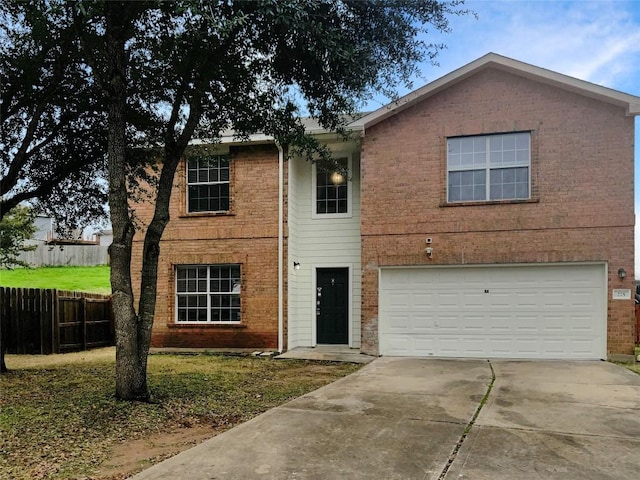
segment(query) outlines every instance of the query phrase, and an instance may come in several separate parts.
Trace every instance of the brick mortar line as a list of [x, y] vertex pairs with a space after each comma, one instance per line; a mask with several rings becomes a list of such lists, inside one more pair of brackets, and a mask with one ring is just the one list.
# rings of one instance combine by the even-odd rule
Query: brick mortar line
[[375, 237], [398, 236], [411, 236], [426, 235], [459, 234], [492, 233], [509, 232], [513, 232], [548, 231], [578, 230], [609, 229], [627, 228], [635, 226], [631, 224], [626, 224], [622, 225], [587, 226], [563, 227], [550, 227], [528, 228], [492, 229], [455, 231], [419, 232], [413, 232], [397, 233], [393, 232], [389, 233], [361, 233], [361, 237]]
[[487, 360], [489, 366], [491, 370], [492, 376], [491, 381], [488, 386], [486, 392], [480, 402], [474, 414], [468, 423], [463, 433], [449, 456], [447, 463], [438, 478], [438, 480], [444, 480], [449, 470], [456, 458], [465, 440], [475, 423], [484, 405], [486, 404], [496, 379], [495, 372], [491, 363], [490, 360]]
[[[213, 238], [209, 237], [185, 238], [172, 238], [162, 239], [162, 242], [184, 242], [185, 240], [192, 241], [221, 241], [244, 240], [277, 240], [278, 236], [257, 236], [247, 237], [235, 236], [233, 237], [227, 237]], [[133, 243], [144, 243], [143, 239], [139, 240], [134, 240]]]

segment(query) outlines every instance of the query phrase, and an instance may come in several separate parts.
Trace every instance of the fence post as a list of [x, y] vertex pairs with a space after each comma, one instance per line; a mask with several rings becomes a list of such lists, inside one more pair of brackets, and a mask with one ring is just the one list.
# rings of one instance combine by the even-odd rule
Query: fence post
[[44, 303], [45, 291], [41, 290], [40, 289], [37, 300], [38, 310], [38, 319], [40, 334], [40, 354], [45, 354], [46, 352], [45, 343], [47, 335], [46, 334], [47, 330], [44, 315], [45, 310]]
[[49, 354], [54, 352], [54, 324], [55, 322], [53, 317], [54, 313], [52, 302], [53, 295], [51, 289], [40, 290], [41, 296], [41, 316], [40, 314], [42, 333], [42, 354]]
[[56, 349], [56, 305], [54, 291], [48, 288], [47, 293], [47, 311], [49, 322], [49, 327], [51, 330], [49, 337], [49, 344], [51, 347], [48, 353], [55, 353]]
[[86, 320], [87, 316], [86, 314], [87, 298], [83, 296], [80, 305], [80, 313], [81, 330], [82, 340], [82, 350], [87, 350], [87, 322]]
[[5, 287], [0, 287], [0, 347], [5, 351], [1, 353], [6, 353], [8, 349], [8, 327], [10, 315], [9, 301], [10, 297], [10, 290]]
[[52, 318], [53, 340], [53, 353], [60, 353], [60, 338], [59, 317], [60, 311], [58, 307], [58, 290], [54, 289], [52, 292]]
[[4, 339], [6, 351], [7, 353], [12, 348], [15, 343], [13, 340], [14, 335], [13, 322], [14, 315], [13, 314], [15, 307], [15, 302], [14, 289], [7, 287], [6, 292], [6, 305], [5, 307], [7, 315], [5, 322], [5, 329], [4, 333], [5, 335]]
[[39, 344], [37, 349], [40, 354], [42, 354], [43, 347], [42, 336], [42, 326], [41, 315], [42, 313], [40, 301], [41, 299], [41, 290], [37, 289], [31, 289], [30, 294], [30, 304], [32, 311], [32, 319], [33, 324], [35, 324], [38, 331], [37, 339]]
[[20, 354], [24, 354], [26, 349], [25, 344], [22, 337], [22, 329], [20, 328], [23, 323], [22, 321], [24, 317], [24, 300], [23, 295], [20, 295], [19, 289], [14, 289], [15, 292], [14, 303], [16, 309], [12, 319], [12, 330], [16, 340], [16, 353]]

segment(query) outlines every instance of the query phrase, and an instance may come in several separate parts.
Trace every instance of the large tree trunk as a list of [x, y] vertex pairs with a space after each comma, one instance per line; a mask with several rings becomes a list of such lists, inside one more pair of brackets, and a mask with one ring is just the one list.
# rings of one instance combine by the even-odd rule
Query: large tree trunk
[[131, 266], [132, 244], [135, 230], [129, 211], [126, 175], [126, 148], [127, 54], [125, 48], [131, 21], [123, 10], [123, 4], [106, 2], [106, 49], [109, 68], [107, 82], [109, 99], [108, 166], [110, 215], [113, 231], [113, 242], [110, 247], [112, 300], [116, 334], [116, 395], [118, 399], [148, 401], [149, 397], [146, 378], [147, 355], [149, 346], [144, 334], [140, 319], [135, 310], [131, 276]]
[[128, 204], [126, 142], [127, 72], [128, 60], [125, 46], [136, 10], [147, 8], [146, 4], [106, 2], [105, 6], [106, 28], [106, 51], [109, 68], [108, 77], [102, 83], [107, 86], [109, 102], [108, 168], [109, 172], [109, 201], [114, 240], [110, 247], [113, 308], [116, 326], [116, 395], [118, 399], [148, 401], [150, 397], [147, 385], [147, 363], [156, 304], [157, 276], [161, 238], [169, 219], [169, 203], [177, 165], [201, 117], [201, 91], [197, 90], [191, 97], [189, 114], [181, 134], [175, 139], [177, 113], [181, 107], [182, 97], [177, 98], [167, 131], [163, 165], [157, 188], [154, 216], [147, 228], [143, 245], [140, 296], [137, 312], [135, 307], [131, 276], [132, 246], [135, 228], [130, 215]]

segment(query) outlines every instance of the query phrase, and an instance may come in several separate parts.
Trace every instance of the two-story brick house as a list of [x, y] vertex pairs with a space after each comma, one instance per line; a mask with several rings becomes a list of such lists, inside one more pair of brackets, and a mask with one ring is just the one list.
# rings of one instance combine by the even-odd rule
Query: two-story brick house
[[350, 124], [355, 140], [346, 143], [330, 132], [310, 126], [310, 131], [328, 144], [348, 172], [292, 157], [268, 138], [259, 135], [244, 143], [225, 138], [214, 156], [187, 156], [179, 172], [171, 207], [171, 218], [161, 246], [157, 311], [152, 340], [153, 347], [243, 348], [281, 350], [325, 344], [346, 345], [370, 354], [429, 356], [592, 359], [632, 353], [634, 338], [634, 252], [633, 159], [634, 115], [640, 114], [639, 98], [496, 55], [491, 53]]

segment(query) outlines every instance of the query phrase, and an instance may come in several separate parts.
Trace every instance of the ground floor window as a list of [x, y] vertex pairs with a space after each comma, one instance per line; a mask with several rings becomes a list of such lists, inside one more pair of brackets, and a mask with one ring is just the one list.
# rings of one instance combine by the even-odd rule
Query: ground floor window
[[225, 264], [223, 265], [189, 265], [176, 267], [176, 321], [184, 323], [222, 323], [241, 322], [241, 285], [240, 264]]

